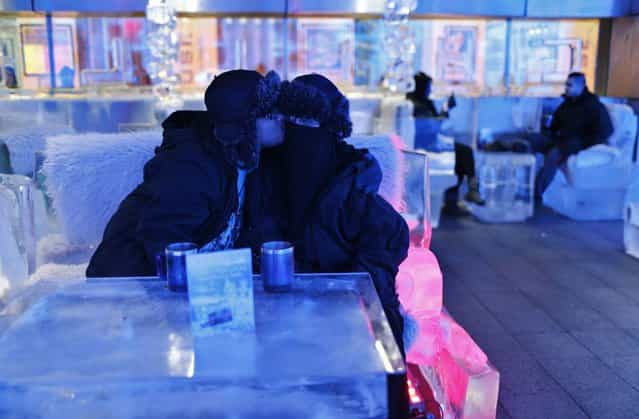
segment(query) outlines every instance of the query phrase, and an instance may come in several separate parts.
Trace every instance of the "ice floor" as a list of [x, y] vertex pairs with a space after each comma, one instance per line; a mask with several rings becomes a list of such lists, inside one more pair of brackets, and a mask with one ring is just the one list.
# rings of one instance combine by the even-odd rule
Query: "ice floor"
[[639, 418], [639, 261], [623, 253], [623, 222], [575, 222], [538, 207], [535, 216], [526, 223], [503, 225], [486, 225], [469, 218], [442, 218], [441, 228], [434, 231], [431, 247], [439, 259], [444, 275], [444, 303], [451, 314], [469, 332], [501, 373], [498, 419]]

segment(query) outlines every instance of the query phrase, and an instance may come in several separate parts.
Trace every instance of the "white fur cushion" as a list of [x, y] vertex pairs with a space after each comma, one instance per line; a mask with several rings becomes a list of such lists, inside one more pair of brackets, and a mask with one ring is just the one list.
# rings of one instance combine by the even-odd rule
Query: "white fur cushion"
[[64, 235], [69, 244], [78, 245], [90, 245], [100, 242], [105, 226], [117, 209], [121, 201], [142, 181], [144, 164], [153, 156], [155, 147], [161, 143], [161, 133], [157, 131], [142, 131], [142, 132], [107, 134], [90, 133], [79, 135], [64, 135], [48, 138], [45, 151], [46, 155], [43, 170], [46, 180], [46, 189], [53, 199], [53, 207]]
[[637, 132], [637, 117], [630, 106], [622, 104], [606, 104], [614, 129], [612, 136], [608, 139], [608, 143], [620, 151], [624, 160], [630, 162], [632, 161]]
[[569, 163], [570, 167], [579, 168], [601, 166], [609, 165], [611, 164], [620, 157], [621, 153], [618, 149], [604, 144], [594, 146], [582, 151], [576, 155], [570, 157], [571, 161]]

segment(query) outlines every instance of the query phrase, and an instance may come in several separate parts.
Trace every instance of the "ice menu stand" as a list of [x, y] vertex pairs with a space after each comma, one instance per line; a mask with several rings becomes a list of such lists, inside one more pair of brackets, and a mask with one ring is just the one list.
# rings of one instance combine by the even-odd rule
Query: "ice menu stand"
[[188, 291], [192, 332], [195, 337], [202, 336], [212, 336], [220, 333], [235, 332], [255, 332], [255, 322], [252, 269], [252, 260], [250, 248], [217, 252], [189, 255], [186, 262], [188, 282]]

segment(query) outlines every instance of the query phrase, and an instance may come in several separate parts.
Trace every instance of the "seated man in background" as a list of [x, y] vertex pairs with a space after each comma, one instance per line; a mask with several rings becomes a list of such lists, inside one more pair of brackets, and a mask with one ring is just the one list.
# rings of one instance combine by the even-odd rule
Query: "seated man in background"
[[398, 345], [403, 348], [403, 319], [399, 310], [400, 304], [395, 285], [395, 279], [401, 262], [406, 258], [409, 244], [408, 227], [399, 213], [377, 193], [382, 179], [382, 173], [378, 163], [368, 151], [355, 149], [343, 140], [351, 135], [351, 126], [348, 101], [330, 81], [321, 75], [309, 74], [283, 84], [278, 108], [287, 118], [284, 148], [287, 200], [290, 213], [290, 236], [295, 246], [296, 263], [299, 270], [310, 272], [369, 272]]
[[156, 149], [155, 156], [145, 164], [143, 182], [122, 202], [105, 229], [102, 241], [93, 255], [87, 270], [87, 277], [132, 276], [151, 276], [156, 274], [156, 257], [168, 244], [178, 242], [193, 242], [203, 251], [213, 251], [233, 248], [242, 228], [244, 201], [250, 202], [259, 182], [256, 178], [263, 148], [275, 147], [283, 142], [283, 121], [273, 116], [280, 85], [278, 76], [273, 72], [264, 77], [255, 71], [233, 70], [220, 75], [213, 80], [205, 94], [206, 111], [178, 111], [169, 116], [162, 124], [164, 130], [162, 144]]
[[[455, 161], [455, 173], [458, 179], [458, 184], [446, 192], [449, 197], [451, 202], [458, 202], [458, 190], [466, 177], [468, 185], [468, 192], [465, 196], [465, 200], [482, 206], [484, 203], [479, 192], [479, 186], [475, 170], [475, 163], [473, 150], [470, 146], [456, 142], [454, 143]], [[449, 113], [456, 105], [454, 96], [450, 96], [447, 102], [447, 109], [439, 112], [430, 97], [432, 89], [432, 78], [421, 71], [414, 75], [415, 83], [415, 90], [407, 94], [406, 98], [413, 102], [414, 110], [413, 115], [416, 119], [421, 118], [449, 118]], [[428, 151], [440, 151], [429, 149], [428, 144], [424, 144], [424, 139], [426, 143], [432, 142], [432, 140], [422, 138], [423, 135], [429, 136], [429, 134], [433, 135], [436, 141], [439, 125], [437, 125], [437, 132], [427, 133], [420, 133], [420, 129], [416, 129], [415, 148], [424, 148]], [[416, 124], [416, 128], [422, 125]]]
[[565, 84], [564, 100], [552, 115], [552, 121], [549, 128], [549, 136], [540, 135], [531, 139], [532, 147], [535, 152], [545, 154], [544, 164], [537, 176], [535, 188], [536, 199], [540, 199], [544, 192], [553, 180], [558, 168], [565, 164], [569, 156], [595, 145], [605, 143], [614, 130], [607, 110], [598, 97], [588, 90], [584, 74], [576, 72], [569, 75]]

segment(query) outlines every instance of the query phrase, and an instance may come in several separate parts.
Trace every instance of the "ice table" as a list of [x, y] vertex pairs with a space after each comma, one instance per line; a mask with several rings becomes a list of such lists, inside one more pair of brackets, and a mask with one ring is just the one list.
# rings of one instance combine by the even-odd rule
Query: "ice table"
[[526, 154], [503, 152], [478, 152], [477, 157], [477, 163], [480, 192], [486, 204], [482, 206], [471, 204], [471, 210], [474, 216], [484, 222], [492, 223], [509, 222], [521, 222], [534, 215], [534, 206], [535, 156], [531, 154]]
[[293, 291], [285, 294], [264, 294], [259, 278], [255, 282], [256, 333], [228, 334], [194, 340], [190, 331], [188, 295], [169, 292], [158, 280], [120, 278], [70, 282], [42, 281], [14, 298], [0, 314], [0, 415], [3, 419], [51, 417], [78, 418], [152, 418], [249, 417], [254, 418], [315, 417], [330, 418], [392, 417], [388, 401], [397, 381], [405, 378], [405, 367], [369, 276], [365, 274], [341, 274], [337, 275], [301, 275], [295, 278]]

